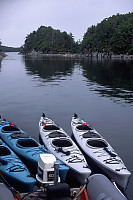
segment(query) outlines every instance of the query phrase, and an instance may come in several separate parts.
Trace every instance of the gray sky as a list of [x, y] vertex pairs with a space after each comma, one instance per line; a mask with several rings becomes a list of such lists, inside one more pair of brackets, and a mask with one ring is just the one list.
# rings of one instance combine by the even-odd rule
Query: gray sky
[[61, 31], [65, 31], [68, 33], [72, 33], [76, 41], [80, 39], [81, 41], [84, 34], [87, 30], [87, 28], [91, 26], [101, 22], [102, 20], [118, 13], [123, 14], [130, 12], [133, 12], [133, 0], [0, 0], [0, 39], [3, 45], [7, 46], [18, 47], [24, 44], [25, 38], [27, 35], [36, 30], [41, 26], [52, 26], [52, 28], [57, 29]]

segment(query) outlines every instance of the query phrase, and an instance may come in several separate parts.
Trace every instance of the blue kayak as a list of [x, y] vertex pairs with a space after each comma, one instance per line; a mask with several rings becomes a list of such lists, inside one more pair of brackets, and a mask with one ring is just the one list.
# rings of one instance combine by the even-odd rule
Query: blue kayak
[[36, 178], [35, 180], [31, 175], [29, 171], [25, 165], [13, 151], [0, 139], [0, 180], [5, 180], [17, 190], [20, 192], [30, 192], [32, 191], [34, 186], [36, 182]]
[[[47, 153], [47, 151], [45, 151], [41, 144], [40, 144], [30, 136], [15, 125], [3, 119], [0, 119], [0, 136], [3, 141], [14, 151], [25, 164], [28, 168], [32, 175], [33, 173], [34, 177], [37, 173], [37, 171], [39, 156], [41, 154]], [[60, 165], [59, 170], [59, 174], [61, 181], [61, 182], [65, 182], [65, 180], [67, 173], [69, 169], [66, 165], [64, 165], [61, 161], [57, 160], [58, 161]]]

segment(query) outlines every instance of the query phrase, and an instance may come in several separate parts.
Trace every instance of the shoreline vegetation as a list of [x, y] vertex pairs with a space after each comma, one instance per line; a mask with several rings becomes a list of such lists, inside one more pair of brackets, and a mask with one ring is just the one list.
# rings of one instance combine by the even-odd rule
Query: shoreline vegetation
[[126, 14], [117, 14], [103, 20], [95, 26], [93, 25], [89, 27], [83, 37], [82, 41], [75, 42], [74, 37], [72, 33], [62, 32], [59, 30], [54, 29], [50, 26], [46, 27], [47, 26], [41, 26], [36, 30], [26, 36], [25, 40], [24, 45], [19, 48], [17, 48], [2, 46], [0, 41], [0, 53], [5, 52], [14, 52], [19, 50], [20, 54], [34, 56], [56, 57], [74, 59], [83, 59], [87, 58], [92, 59], [90, 58], [101, 59], [133, 59], [133, 12]]
[[101, 58], [118, 59], [133, 59], [133, 12], [126, 14], [118, 14], [111, 17], [105, 19], [95, 26], [93, 25], [89, 27], [83, 37], [82, 41], [75, 42], [72, 33], [68, 34], [67, 32], [53, 29], [51, 26], [45, 27], [47, 26], [41, 26], [35, 31], [31, 33], [26, 37], [24, 45], [23, 45], [21, 53], [27, 55], [43, 55], [48, 57], [56, 56], [74, 58], [98, 58], [103, 59]]
[[119, 55], [111, 53], [109, 54], [105, 53], [101, 53], [97, 52], [82, 54], [84, 53], [74, 53], [76, 54], [70, 53], [45, 53], [33, 51], [28, 53], [23, 53], [21, 54], [26, 55], [34, 57], [38, 57], [42, 56], [48, 58], [59, 58], [74, 59], [85, 59], [87, 58], [92, 59], [90, 58], [103, 59], [129, 59], [133, 60], [133, 55], [123, 54], [119, 54]]

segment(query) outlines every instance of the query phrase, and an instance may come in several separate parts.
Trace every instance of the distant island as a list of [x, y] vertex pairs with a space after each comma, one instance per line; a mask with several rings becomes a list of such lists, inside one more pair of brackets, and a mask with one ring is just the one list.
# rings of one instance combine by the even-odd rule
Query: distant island
[[120, 57], [132, 55], [131, 58], [133, 58], [133, 12], [126, 14], [117, 14], [105, 19], [99, 23], [95, 26], [93, 25], [89, 27], [83, 37], [83, 40], [75, 42], [72, 33], [68, 34], [67, 32], [53, 29], [51, 26], [45, 27], [47, 26], [40, 26], [37, 30], [29, 34], [26, 38], [23, 47], [19, 48], [12, 48], [1, 46], [2, 51], [21, 51], [22, 54], [39, 55], [41, 54], [46, 55], [70, 55], [75, 54], [89, 56], [95, 56], [108, 57], [119, 56]]
[[6, 56], [5, 52], [20, 52], [22, 49], [22, 47], [15, 48], [13, 47], [2, 46], [0, 41], [0, 60], [4, 57]]
[[22, 49], [22, 47], [18, 47], [18, 48], [13, 47], [3, 46], [1, 44], [1, 50], [4, 52], [20, 52]]

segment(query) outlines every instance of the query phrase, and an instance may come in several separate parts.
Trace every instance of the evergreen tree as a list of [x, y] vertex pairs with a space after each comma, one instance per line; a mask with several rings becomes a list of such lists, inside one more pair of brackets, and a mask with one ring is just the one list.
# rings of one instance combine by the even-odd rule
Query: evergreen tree
[[45, 53], [53, 53], [66, 52], [70, 52], [75, 53], [77, 44], [75, 42], [72, 34], [68, 34], [64, 31], [65, 32], [60, 32], [60, 30], [56, 30], [54, 29], [50, 26], [48, 27], [42, 26], [40, 27], [39, 27], [37, 31], [34, 31], [27, 36], [23, 47], [23, 51], [25, 52], [29, 52], [33, 51]]
[[94, 51], [103, 52], [110, 53], [108, 52], [113, 52], [117, 54], [126, 53], [133, 54], [133, 13], [129, 13], [127, 14], [120, 14], [114, 15], [111, 17], [105, 19], [100, 23], [96, 25], [98, 26], [91, 26], [84, 35], [81, 47], [81, 51], [84, 52], [90, 52]]

